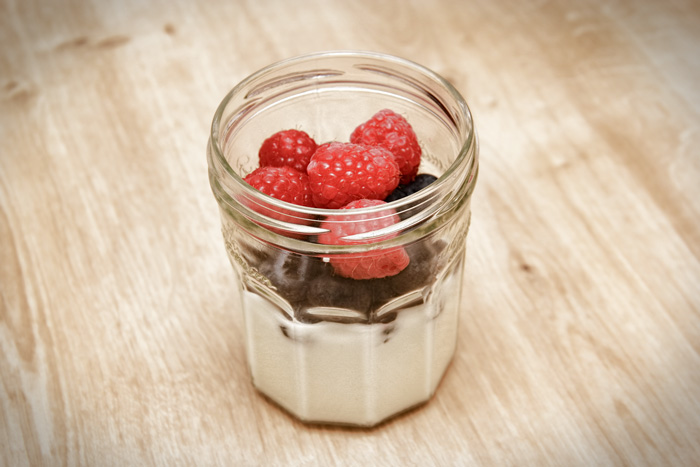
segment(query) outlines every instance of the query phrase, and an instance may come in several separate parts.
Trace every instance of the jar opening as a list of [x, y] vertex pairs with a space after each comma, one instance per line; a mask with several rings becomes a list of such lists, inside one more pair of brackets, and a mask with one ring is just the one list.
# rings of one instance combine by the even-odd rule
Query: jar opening
[[[436, 228], [470, 198], [478, 169], [478, 147], [471, 114], [465, 101], [452, 85], [435, 73], [420, 65], [398, 57], [370, 52], [339, 51], [312, 54], [289, 59], [271, 65], [247, 77], [228, 94], [217, 109], [212, 123], [208, 155], [212, 188], [221, 206], [252, 234], [273, 243], [293, 248], [315, 244], [317, 237], [327, 231], [322, 222], [341, 222], [348, 211], [294, 205], [263, 194], [243, 181], [243, 177], [256, 167], [258, 147], [266, 137], [280, 130], [294, 128], [305, 131], [314, 137], [319, 144], [334, 140], [347, 141], [352, 128], [383, 108], [390, 108], [405, 117], [414, 128], [423, 152], [421, 171], [437, 176], [437, 180], [416, 193], [384, 205], [352, 210], [373, 219], [398, 214], [401, 220], [390, 227], [353, 236], [348, 241], [375, 241], [382, 246], [406, 242]], [[319, 245], [322, 251], [335, 248], [353, 250], [353, 245]]]

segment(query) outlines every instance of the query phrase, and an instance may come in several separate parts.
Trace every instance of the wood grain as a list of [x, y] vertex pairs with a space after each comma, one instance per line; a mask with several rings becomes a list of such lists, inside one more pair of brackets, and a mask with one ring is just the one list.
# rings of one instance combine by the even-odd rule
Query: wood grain
[[[416, 1], [139, 1], [68, 0], [63, 2], [0, 0], [0, 465], [696, 465], [700, 457], [700, 221], [700, 3], [692, 1]], [[475, 197], [457, 355], [435, 398], [428, 405], [370, 431], [301, 425], [257, 393], [248, 382], [237, 297], [220, 235], [217, 208], [208, 186], [205, 153], [208, 126], [219, 101], [242, 77], [275, 60], [321, 49], [369, 49], [408, 57], [444, 75], [460, 89], [472, 107], [481, 141], [481, 169]]]

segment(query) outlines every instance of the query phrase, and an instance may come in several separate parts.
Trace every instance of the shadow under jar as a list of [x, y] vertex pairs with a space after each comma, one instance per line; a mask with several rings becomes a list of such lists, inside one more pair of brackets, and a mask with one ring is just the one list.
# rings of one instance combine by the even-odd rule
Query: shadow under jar
[[[237, 276], [245, 328], [247, 359], [253, 383], [258, 390], [304, 422], [372, 426], [431, 399], [455, 352], [466, 239], [470, 218], [470, 201], [478, 169], [478, 146], [470, 112], [462, 96], [439, 75], [415, 63], [392, 56], [362, 52], [327, 52], [289, 59], [264, 68], [242, 81], [224, 99], [215, 113], [208, 148], [209, 178], [220, 209], [225, 247]], [[438, 180], [413, 195], [379, 206], [356, 210], [365, 216], [376, 217], [398, 214], [401, 221], [379, 231], [365, 233], [343, 245], [327, 245], [317, 242], [329, 222], [347, 222], [348, 210], [309, 208], [283, 202], [258, 192], [242, 179], [258, 166], [257, 152], [262, 142], [276, 131], [293, 128], [308, 132], [317, 142], [347, 141], [354, 128], [382, 109], [390, 109], [406, 118], [414, 129], [423, 152], [419, 172], [438, 176]], [[337, 275], [331, 263], [347, 255], [377, 256], [402, 247], [410, 258], [408, 266], [396, 275], [377, 279], [355, 280]]]

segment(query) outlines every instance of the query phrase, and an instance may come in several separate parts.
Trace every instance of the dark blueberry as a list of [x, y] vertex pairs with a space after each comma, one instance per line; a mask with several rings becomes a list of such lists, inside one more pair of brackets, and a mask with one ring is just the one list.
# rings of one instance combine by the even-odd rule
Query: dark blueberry
[[307, 295], [307, 304], [311, 307], [326, 307], [345, 308], [356, 311], [366, 313], [369, 309], [372, 299], [372, 294], [371, 287], [364, 281], [360, 281], [341, 277], [332, 274], [317, 277], [308, 284]]
[[394, 201], [405, 197], [417, 192], [431, 184], [438, 178], [429, 174], [418, 174], [411, 183], [404, 185], [400, 185], [391, 193], [385, 198], [386, 202]]
[[305, 256], [287, 252], [279, 251], [277, 256], [261, 264], [259, 268], [260, 272], [269, 279], [280, 295], [293, 305], [303, 300], [306, 296], [307, 284], [319, 274], [321, 265], [317, 259], [312, 258]]
[[238, 246], [240, 254], [247, 264], [257, 268], [262, 263], [270, 260], [270, 254], [269, 247], [259, 242], [235, 241]]
[[440, 252], [445, 248], [445, 242], [442, 240], [433, 241], [429, 240], [424, 240], [406, 248], [410, 258], [409, 265], [397, 275], [391, 277], [386, 281], [396, 297], [421, 288], [431, 283], [435, 280], [438, 267], [438, 259]]

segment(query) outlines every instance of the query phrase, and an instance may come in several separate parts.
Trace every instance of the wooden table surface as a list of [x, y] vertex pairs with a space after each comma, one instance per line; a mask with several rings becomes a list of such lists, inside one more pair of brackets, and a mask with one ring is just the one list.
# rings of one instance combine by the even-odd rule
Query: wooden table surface
[[[700, 6], [697, 0], [652, 1], [350, 1], [40, 1], [0, 0], [0, 465], [137, 465], [692, 465], [700, 462]], [[279, 59], [322, 49], [362, 49], [391, 53], [421, 62], [451, 80], [471, 105], [481, 142], [481, 172], [475, 193], [457, 354], [435, 397], [425, 406], [369, 431], [302, 425], [258, 394], [249, 382], [233, 273], [225, 255], [216, 203], [208, 186], [205, 147], [213, 111], [228, 90], [248, 74]]]

